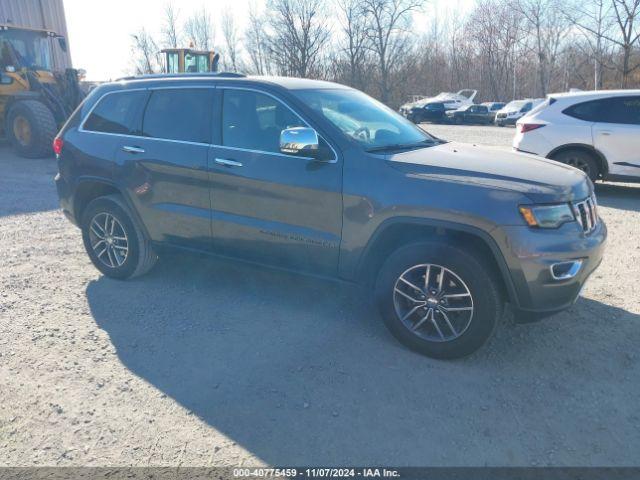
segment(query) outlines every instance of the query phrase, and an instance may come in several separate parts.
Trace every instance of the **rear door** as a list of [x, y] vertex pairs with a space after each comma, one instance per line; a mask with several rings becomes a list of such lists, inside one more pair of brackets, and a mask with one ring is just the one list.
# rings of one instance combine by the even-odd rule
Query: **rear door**
[[212, 147], [209, 156], [211, 183], [212, 229], [214, 248], [220, 252], [254, 261], [326, 275], [336, 275], [342, 224], [342, 160], [332, 151], [333, 161], [321, 161], [280, 153], [279, 138], [282, 130], [291, 127], [308, 125], [301, 117], [281, 99], [265, 91], [233, 87], [219, 88], [219, 93], [222, 108], [219, 144]]
[[150, 90], [138, 135], [125, 138], [116, 153], [117, 179], [124, 185], [152, 240], [192, 248], [209, 248], [211, 235], [210, 206], [207, 160], [211, 137], [214, 102], [214, 87], [165, 87]]
[[606, 157], [609, 164], [609, 173], [614, 174], [640, 177], [640, 96], [626, 96], [624, 97], [615, 97], [599, 100], [598, 116], [592, 128], [593, 133], [594, 147]]
[[141, 115], [145, 105], [148, 93], [145, 89], [111, 91], [103, 95], [92, 108], [77, 130], [69, 129], [64, 135], [66, 143], [73, 148], [73, 155], [75, 162], [74, 171], [79, 177], [88, 176], [113, 179], [114, 171], [114, 159], [126, 138], [138, 134], [141, 121]]

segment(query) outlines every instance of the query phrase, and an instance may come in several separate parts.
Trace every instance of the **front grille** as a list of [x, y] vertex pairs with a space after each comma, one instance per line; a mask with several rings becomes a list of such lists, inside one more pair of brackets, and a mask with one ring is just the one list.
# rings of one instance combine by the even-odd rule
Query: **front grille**
[[503, 113], [499, 113], [498, 115], [497, 113], [497, 118], [506, 118], [507, 116], [507, 114]]
[[582, 228], [585, 233], [590, 233], [596, 228], [598, 221], [597, 205], [595, 195], [582, 201], [574, 203], [573, 206], [575, 215]]

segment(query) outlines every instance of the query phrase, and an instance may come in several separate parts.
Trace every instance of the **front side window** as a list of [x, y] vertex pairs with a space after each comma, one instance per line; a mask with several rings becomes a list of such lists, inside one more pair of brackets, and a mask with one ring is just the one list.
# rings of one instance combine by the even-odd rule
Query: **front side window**
[[619, 97], [612, 99], [613, 107], [609, 113], [609, 122], [623, 124], [640, 125], [640, 97]]
[[146, 91], [133, 91], [131, 92], [119, 92], [108, 94], [101, 98], [98, 103], [84, 123], [83, 130], [116, 134], [139, 135], [139, 127], [137, 124], [138, 115], [141, 108], [147, 95]]
[[346, 136], [369, 150], [379, 150], [392, 147], [413, 145], [426, 146], [425, 143], [435, 143], [435, 139], [406, 119], [384, 105], [365, 94], [356, 90], [344, 88], [332, 89], [295, 90], [291, 92], [317, 113], [336, 127]]
[[146, 107], [142, 127], [143, 135], [147, 137], [201, 143], [210, 143], [211, 119], [213, 108], [213, 89], [207, 88], [186, 88], [184, 89], [168, 89], [156, 90], [152, 92]]
[[304, 122], [285, 105], [271, 96], [254, 91], [226, 89], [223, 95], [222, 142], [224, 146], [252, 150], [280, 153], [279, 141], [282, 130], [289, 128], [305, 126]]

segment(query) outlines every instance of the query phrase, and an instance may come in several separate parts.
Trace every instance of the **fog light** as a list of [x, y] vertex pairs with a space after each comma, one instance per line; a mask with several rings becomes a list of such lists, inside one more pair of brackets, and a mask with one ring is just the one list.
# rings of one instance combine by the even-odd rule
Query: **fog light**
[[573, 260], [575, 261], [564, 262], [553, 264], [550, 268], [552, 276], [554, 280], [565, 280], [573, 278], [577, 275], [581, 268], [583, 261], [581, 260]]

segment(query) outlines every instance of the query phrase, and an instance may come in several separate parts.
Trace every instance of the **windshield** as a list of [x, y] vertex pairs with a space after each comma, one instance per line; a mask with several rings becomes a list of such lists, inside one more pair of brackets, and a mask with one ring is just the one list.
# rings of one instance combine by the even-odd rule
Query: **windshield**
[[504, 108], [506, 110], [519, 110], [528, 102], [520, 100], [522, 101], [513, 101], [508, 103]]
[[43, 33], [30, 31], [9, 29], [0, 32], [0, 67], [12, 66], [16, 68], [26, 67], [28, 68], [46, 70], [52, 70], [52, 62], [51, 45], [48, 37]]
[[201, 73], [209, 71], [209, 62], [208, 55], [202, 54], [198, 54], [186, 53], [184, 61], [185, 65], [185, 72], [192, 73]]
[[359, 91], [350, 89], [315, 89], [313, 90], [299, 90], [291, 92], [311, 108], [321, 115], [348, 137], [367, 149], [381, 149], [385, 147], [412, 146], [424, 146], [438, 141], [407, 120], [376, 100]]

